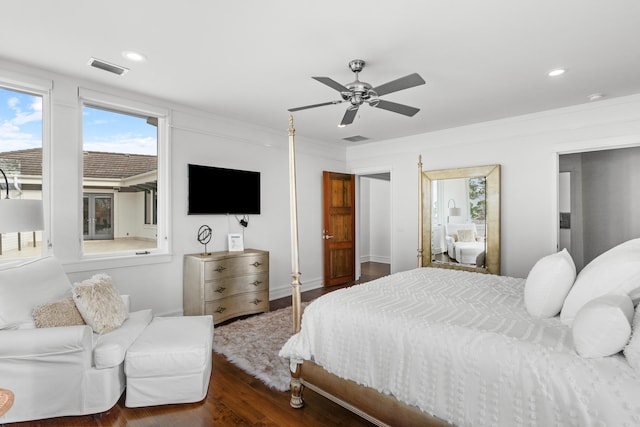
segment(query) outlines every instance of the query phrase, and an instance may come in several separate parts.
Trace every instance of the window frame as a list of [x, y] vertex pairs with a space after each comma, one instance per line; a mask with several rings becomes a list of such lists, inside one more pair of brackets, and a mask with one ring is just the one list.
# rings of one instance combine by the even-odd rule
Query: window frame
[[[41, 230], [41, 258], [50, 255], [52, 246], [51, 241], [51, 178], [51, 94], [53, 87], [53, 80], [37, 78], [7, 70], [0, 69], [0, 86], [4, 89], [42, 97], [42, 142], [41, 175], [41, 198], [43, 206], [43, 230]], [[0, 260], [0, 265], [9, 265], [27, 261], [34, 257], [18, 257]]]
[[[154, 117], [158, 118], [157, 129], [157, 202], [156, 247], [142, 251], [130, 250], [91, 254], [86, 253], [81, 249], [80, 260], [93, 261], [106, 260], [115, 258], [132, 260], [134, 265], [144, 263], [149, 257], [170, 255], [171, 251], [170, 228], [171, 221], [170, 212], [170, 163], [169, 159], [170, 147], [170, 110], [142, 102], [79, 87], [78, 95], [80, 120], [79, 125], [79, 148], [78, 152], [79, 170], [77, 198], [81, 206], [83, 194], [83, 154], [84, 146], [83, 123], [83, 115], [84, 107], [100, 108], [123, 114]], [[77, 227], [80, 239], [82, 240], [82, 214], [80, 214], [79, 222]]]
[[144, 196], [144, 225], [147, 226], [157, 225], [158, 217], [158, 207], [157, 190], [146, 190]]

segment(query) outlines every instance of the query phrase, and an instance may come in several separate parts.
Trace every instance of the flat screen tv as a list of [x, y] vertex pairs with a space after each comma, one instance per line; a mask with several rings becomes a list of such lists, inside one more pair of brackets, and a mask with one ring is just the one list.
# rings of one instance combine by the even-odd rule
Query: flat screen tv
[[217, 167], [188, 164], [188, 215], [207, 214], [260, 214], [261, 205], [260, 200], [260, 172], [221, 168]]

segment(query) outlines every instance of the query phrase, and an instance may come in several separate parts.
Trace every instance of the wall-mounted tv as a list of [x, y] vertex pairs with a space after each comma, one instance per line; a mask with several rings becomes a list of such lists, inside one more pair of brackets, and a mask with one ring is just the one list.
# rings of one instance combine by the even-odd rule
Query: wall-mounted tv
[[188, 215], [205, 214], [260, 214], [261, 207], [260, 172], [188, 164]]

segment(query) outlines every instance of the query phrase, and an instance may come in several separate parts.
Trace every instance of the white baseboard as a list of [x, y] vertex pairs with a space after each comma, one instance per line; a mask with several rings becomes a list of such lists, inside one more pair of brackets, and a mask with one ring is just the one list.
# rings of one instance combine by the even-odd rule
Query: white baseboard
[[388, 256], [368, 255], [365, 256], [361, 256], [360, 259], [361, 264], [362, 263], [367, 262], [374, 262], [381, 263], [390, 264], [390, 257]]
[[[272, 300], [281, 298], [286, 297], [291, 295], [291, 284], [289, 284], [277, 286], [277, 287], [270, 286], [269, 293], [269, 299]], [[301, 279], [301, 292], [303, 292], [319, 288], [321, 288], [323, 285], [322, 279], [318, 278], [306, 281]]]

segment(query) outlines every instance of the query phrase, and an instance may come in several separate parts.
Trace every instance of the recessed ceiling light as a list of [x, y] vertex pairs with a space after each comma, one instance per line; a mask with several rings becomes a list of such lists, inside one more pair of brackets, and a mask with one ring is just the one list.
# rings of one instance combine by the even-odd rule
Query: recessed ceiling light
[[123, 57], [124, 57], [132, 61], [137, 62], [142, 62], [146, 61], [146, 56], [140, 53], [133, 51], [125, 51], [122, 53]]
[[591, 101], [596, 101], [602, 99], [604, 96], [604, 94], [600, 93], [595, 93], [590, 95], [589, 94], [588, 99]]
[[549, 72], [548, 75], [550, 77], [556, 77], [562, 75], [566, 72], [566, 71], [567, 70], [559, 68], [561, 69], [555, 69]]

